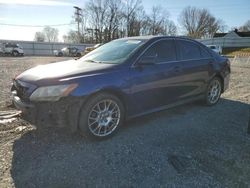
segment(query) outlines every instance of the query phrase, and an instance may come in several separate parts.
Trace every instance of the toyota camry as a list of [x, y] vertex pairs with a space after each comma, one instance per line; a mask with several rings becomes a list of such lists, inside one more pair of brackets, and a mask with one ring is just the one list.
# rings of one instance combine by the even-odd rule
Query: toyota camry
[[202, 100], [207, 106], [215, 105], [219, 100], [222, 93], [229, 87], [230, 63], [228, 59], [219, 55], [204, 45], [194, 40], [182, 37], [150, 36], [143, 37], [133, 37], [118, 39], [105, 44], [77, 60], [72, 60], [44, 65], [38, 66], [30, 69], [17, 76], [13, 81], [11, 90], [13, 103], [26, 114], [34, 118], [55, 119], [60, 125], [65, 126], [75, 133], [77, 131], [88, 137], [101, 138], [107, 137], [113, 135], [126, 120], [134, 117], [143, 115], [197, 100]]

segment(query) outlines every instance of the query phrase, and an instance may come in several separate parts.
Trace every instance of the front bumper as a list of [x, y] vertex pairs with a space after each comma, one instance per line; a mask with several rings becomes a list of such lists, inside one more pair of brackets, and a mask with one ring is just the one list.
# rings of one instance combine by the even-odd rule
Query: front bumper
[[48, 127], [62, 127], [70, 129], [71, 132], [75, 132], [77, 130], [78, 126], [78, 119], [81, 108], [84, 102], [85, 101], [81, 98], [82, 99], [71, 97], [65, 98], [55, 102], [44, 102], [30, 103], [24, 102], [16, 95], [12, 93], [12, 99], [13, 103], [17, 109], [21, 110], [23, 115], [24, 119], [30, 122], [35, 126], [39, 128]]

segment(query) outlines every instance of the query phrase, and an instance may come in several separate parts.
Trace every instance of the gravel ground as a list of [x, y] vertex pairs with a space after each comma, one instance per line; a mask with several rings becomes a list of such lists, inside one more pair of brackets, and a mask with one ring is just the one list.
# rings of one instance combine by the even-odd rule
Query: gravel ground
[[[214, 107], [205, 107], [198, 103], [190, 104], [134, 119], [126, 123], [115, 136], [110, 139], [99, 142], [84, 139], [77, 135], [70, 135], [62, 130], [48, 129], [39, 132], [31, 125], [23, 120], [19, 119], [7, 124], [0, 124], [0, 187], [106, 187], [217, 187], [235, 187], [250, 188], [250, 135], [247, 135], [247, 127], [250, 111], [250, 62], [245, 59], [237, 59], [232, 64], [232, 69], [230, 89], [222, 96], [222, 100]], [[11, 82], [11, 78], [28, 68], [38, 65], [65, 59], [53, 57], [24, 57], [22, 58], [0, 58], [0, 110], [6, 110], [11, 109], [9, 98], [9, 86]]]

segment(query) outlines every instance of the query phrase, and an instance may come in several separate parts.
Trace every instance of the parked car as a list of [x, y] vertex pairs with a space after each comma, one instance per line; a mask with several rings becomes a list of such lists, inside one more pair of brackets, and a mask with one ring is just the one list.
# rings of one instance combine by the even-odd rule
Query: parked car
[[200, 43], [190, 39], [177, 37], [151, 36], [146, 37], [139, 37], [125, 38], [112, 41], [96, 49], [78, 60], [73, 60], [39, 66], [28, 70], [16, 77], [13, 81], [12, 92], [13, 102], [16, 107], [29, 114], [36, 113], [37, 117], [49, 115], [45, 117], [53, 117], [65, 123], [73, 132], [78, 131], [87, 136], [98, 138], [106, 137], [114, 134], [123, 123], [127, 119], [176, 106], [185, 103], [197, 100], [201, 100], [209, 106], [214, 105], [218, 102], [221, 94], [229, 87], [230, 64], [228, 59], [219, 55]]
[[54, 50], [54, 55], [57, 56], [68, 56], [75, 57], [79, 57], [81, 56], [81, 52], [84, 51], [79, 49], [80, 48], [72, 47], [65, 47], [60, 50]]
[[91, 47], [86, 47], [84, 51], [82, 52], [82, 56], [87, 54], [97, 48], [103, 45], [104, 44], [100, 43], [98, 44], [97, 44]]
[[16, 57], [17, 56], [23, 56], [24, 54], [24, 52], [22, 46], [18, 45], [20, 44], [12, 43], [3, 43], [1, 44], [0, 45], [0, 54], [1, 56], [6, 55], [11, 55]]
[[221, 46], [213, 45], [208, 45], [206, 46], [215, 52], [219, 54], [222, 54], [222, 50]]

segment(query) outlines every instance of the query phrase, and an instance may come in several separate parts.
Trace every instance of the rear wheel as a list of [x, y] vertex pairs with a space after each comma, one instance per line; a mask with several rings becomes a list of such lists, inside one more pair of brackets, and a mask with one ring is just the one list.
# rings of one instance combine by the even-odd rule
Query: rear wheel
[[79, 128], [83, 136], [85, 136], [95, 138], [105, 138], [110, 136], [114, 134], [122, 124], [124, 120], [124, 108], [122, 102], [115, 96], [111, 94], [105, 93], [101, 93], [94, 96], [83, 106], [80, 114], [79, 123]]
[[219, 100], [221, 95], [222, 89], [222, 83], [220, 78], [216, 77], [215, 78], [211, 80], [207, 88], [205, 101], [206, 105], [211, 106], [216, 104]]

